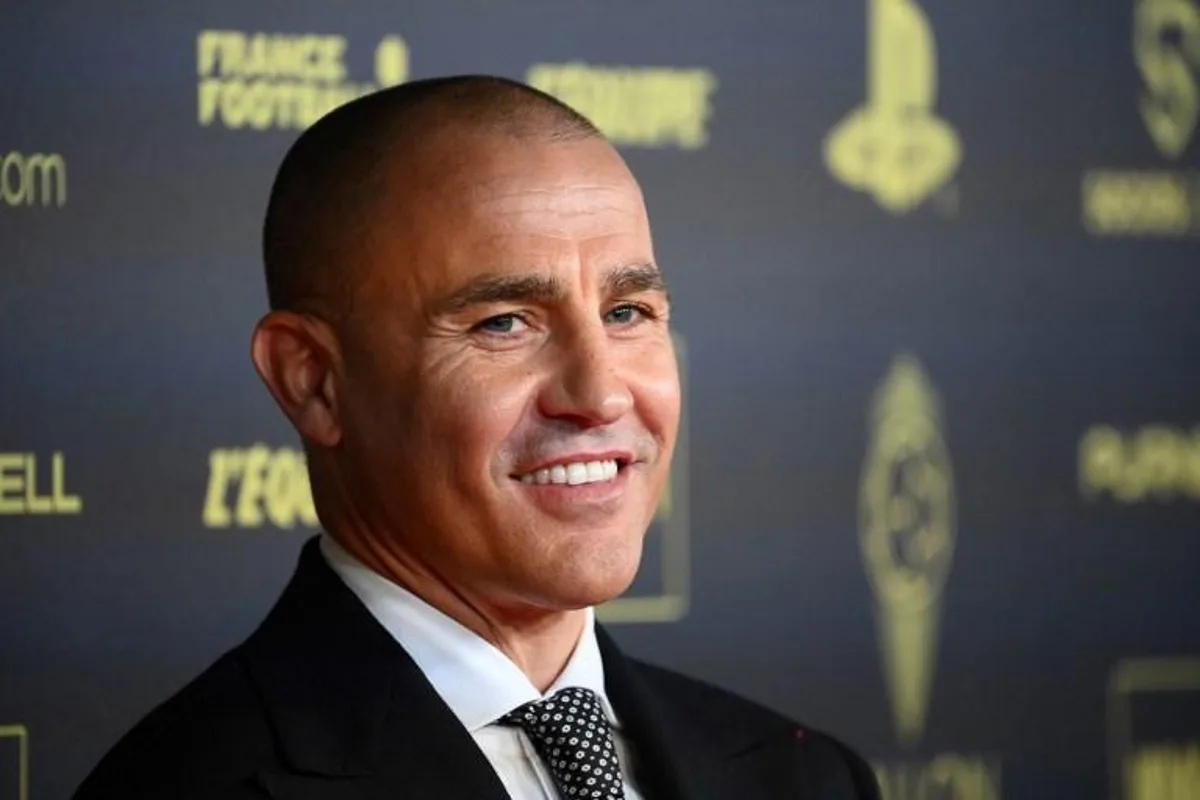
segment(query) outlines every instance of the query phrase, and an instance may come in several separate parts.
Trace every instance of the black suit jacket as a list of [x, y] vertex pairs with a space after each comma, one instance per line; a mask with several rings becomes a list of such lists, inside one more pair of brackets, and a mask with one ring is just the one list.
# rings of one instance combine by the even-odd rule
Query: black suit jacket
[[[250, 799], [307, 800], [503, 800], [508, 796], [483, 753], [411, 659], [324, 561], [314, 539], [306, 544], [292, 580], [261, 626], [245, 641], [143, 720], [116, 745], [77, 791], [76, 800]], [[872, 773], [860, 758], [833, 739], [712, 686], [625, 657], [602, 629], [598, 631], [608, 693], [631, 747], [635, 781], [647, 800], [752, 800], [774, 798], [805, 800], [865, 800], [879, 797]]]

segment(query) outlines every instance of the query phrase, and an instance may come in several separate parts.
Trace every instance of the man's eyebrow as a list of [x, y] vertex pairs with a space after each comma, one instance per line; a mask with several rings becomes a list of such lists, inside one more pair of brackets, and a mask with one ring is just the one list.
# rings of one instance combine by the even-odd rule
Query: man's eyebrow
[[563, 286], [556, 278], [541, 275], [507, 276], [486, 275], [472, 281], [449, 295], [437, 304], [437, 313], [456, 313], [476, 305], [503, 303], [549, 303], [566, 295]]
[[607, 273], [603, 280], [605, 292], [608, 296], [620, 296], [645, 292], [656, 291], [667, 294], [667, 288], [665, 280], [658, 267], [650, 263], [643, 263], [614, 268]]

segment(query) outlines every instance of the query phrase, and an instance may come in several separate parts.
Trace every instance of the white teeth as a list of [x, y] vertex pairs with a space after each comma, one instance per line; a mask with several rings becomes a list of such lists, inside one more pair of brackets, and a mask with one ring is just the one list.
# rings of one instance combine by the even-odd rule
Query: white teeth
[[616, 460], [604, 460], [606, 461], [576, 462], [565, 465], [559, 464], [552, 467], [525, 474], [520, 477], [521, 483], [543, 485], [578, 485], [612, 480], [620, 472]]

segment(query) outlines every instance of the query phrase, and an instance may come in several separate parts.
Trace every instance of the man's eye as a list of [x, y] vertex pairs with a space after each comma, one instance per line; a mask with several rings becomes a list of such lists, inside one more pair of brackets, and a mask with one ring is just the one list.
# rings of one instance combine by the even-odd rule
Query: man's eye
[[512, 313], [496, 316], [486, 319], [476, 325], [475, 329], [486, 333], [499, 334], [507, 334], [519, 332], [526, 324], [519, 315]]
[[619, 325], [629, 325], [653, 316], [645, 308], [634, 304], [623, 304], [612, 309], [605, 315], [605, 321]]

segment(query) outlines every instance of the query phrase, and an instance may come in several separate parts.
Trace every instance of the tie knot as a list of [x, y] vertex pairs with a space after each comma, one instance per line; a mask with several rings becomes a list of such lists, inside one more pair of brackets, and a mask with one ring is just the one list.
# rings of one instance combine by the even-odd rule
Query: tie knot
[[503, 724], [519, 726], [528, 733], [539, 737], [559, 733], [570, 733], [573, 728], [597, 728], [606, 723], [602, 706], [596, 692], [580, 687], [568, 687], [543, 700], [530, 702], [513, 710], [499, 720]]

